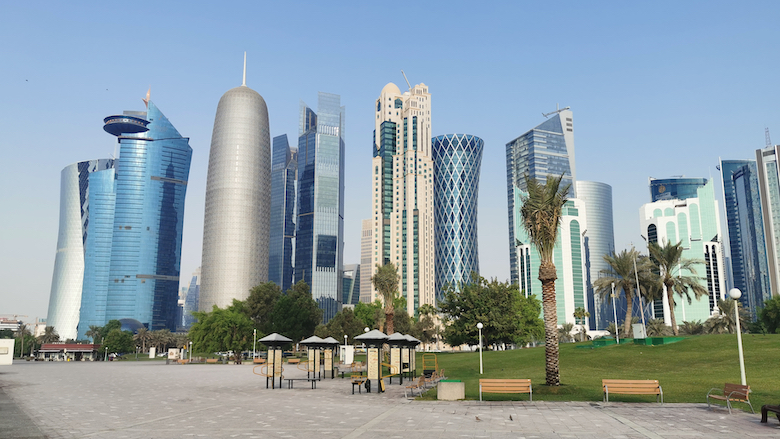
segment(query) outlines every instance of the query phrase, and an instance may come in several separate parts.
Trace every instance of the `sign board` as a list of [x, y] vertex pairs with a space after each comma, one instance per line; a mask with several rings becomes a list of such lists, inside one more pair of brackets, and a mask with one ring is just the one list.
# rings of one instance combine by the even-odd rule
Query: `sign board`
[[274, 350], [275, 352], [273, 361], [274, 367], [274, 377], [278, 377], [282, 375], [282, 357], [283, 359], [282, 350], [280, 349], [276, 349]]
[[171, 360], [178, 360], [180, 357], [180, 350], [177, 348], [169, 348], [168, 351], [168, 359]]
[[156, 347], [150, 347], [149, 352], [149, 357], [150, 359], [154, 359], [156, 355]]
[[314, 361], [315, 363], [314, 355], [314, 351], [316, 350], [312, 348], [308, 348], [307, 351], [307, 371], [310, 372], [315, 372]]
[[15, 339], [0, 339], [0, 366], [5, 365], [12, 365], [13, 359], [13, 355], [15, 343]]
[[367, 352], [367, 369], [368, 379], [379, 379], [379, 352], [378, 348], [369, 348]]
[[319, 374], [321, 366], [320, 363], [321, 362], [320, 357], [320, 352], [319, 348], [314, 350], [314, 354], [315, 360], [314, 358], [315, 373]]
[[345, 365], [352, 364], [354, 361], [354, 346], [342, 346], [341, 349], [342, 349], [341, 353], [342, 361]]
[[401, 373], [401, 350], [403, 349], [397, 347], [393, 347], [390, 352], [392, 371], [391, 369], [391, 373]]
[[409, 354], [410, 350], [409, 348], [403, 348], [401, 354], [401, 361], [403, 365], [402, 373], [403, 372], [408, 372], [410, 368]]

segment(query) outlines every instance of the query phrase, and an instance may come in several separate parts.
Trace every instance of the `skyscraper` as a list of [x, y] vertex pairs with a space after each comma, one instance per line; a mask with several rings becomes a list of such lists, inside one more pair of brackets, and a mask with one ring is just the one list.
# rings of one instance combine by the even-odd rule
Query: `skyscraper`
[[338, 95], [319, 92], [317, 113], [301, 102], [298, 146], [298, 208], [296, 226], [294, 281], [304, 280], [311, 288], [312, 297], [323, 311], [323, 323], [327, 322], [340, 310], [341, 300], [343, 260], [344, 166], [345, 145], [344, 140], [345, 108], [340, 106], [340, 99]]
[[472, 272], [479, 273], [478, 241], [477, 234], [478, 194], [481, 162], [484, 143], [478, 136], [451, 134], [432, 138], [432, 152], [434, 168], [434, 194], [436, 253], [436, 285], [437, 301], [443, 298], [442, 289], [448, 284], [457, 289], [462, 282], [470, 283]]
[[373, 300], [372, 295], [372, 256], [372, 250], [374, 246], [373, 232], [373, 222], [370, 218], [362, 220], [361, 235], [360, 284], [360, 294], [359, 301], [365, 303], [369, 303]]
[[194, 312], [199, 310], [199, 305], [201, 271], [200, 266], [193, 274], [186, 294], [183, 315], [183, 325], [185, 330], [188, 330], [198, 320], [191, 314]]
[[[421, 83], [402, 93], [395, 84], [389, 83], [382, 90], [376, 102], [376, 112], [372, 166], [373, 195], [372, 210], [374, 245], [371, 264], [372, 276], [376, 271], [376, 267], [391, 262], [397, 267], [400, 276], [399, 291], [407, 301], [407, 311], [412, 316], [422, 304], [435, 305], [435, 270], [433, 192], [433, 162], [431, 156], [431, 98], [426, 85]], [[372, 288], [372, 300], [378, 298], [376, 291]]]
[[612, 187], [604, 183], [588, 181], [576, 181], [577, 198], [583, 201], [588, 215], [588, 226], [584, 232], [584, 238], [586, 273], [587, 278], [586, 283], [588, 303], [588, 308], [591, 315], [590, 320], [590, 330], [605, 330], [611, 321], [613, 313], [610, 300], [602, 301], [600, 296], [594, 289], [593, 285], [596, 280], [603, 275], [601, 271], [612, 269], [604, 260], [603, 257], [615, 251], [612, 201]]
[[211, 311], [213, 304], [223, 308], [230, 305], [233, 299], [244, 300], [249, 294], [250, 289], [268, 280], [269, 248], [269, 232], [271, 192], [271, 156], [268, 114], [266, 104], [261, 95], [246, 86], [246, 68], [242, 85], [226, 92], [219, 101], [216, 113], [210, 149], [206, 193], [202, 263], [202, 274], [199, 309], [203, 311]]
[[[694, 265], [703, 287], [707, 288], [708, 296], [693, 300], [692, 304], [688, 304], [686, 299], [675, 298], [676, 305], [674, 311], [677, 322], [698, 320], [705, 321], [717, 310], [717, 301], [726, 298], [725, 278], [718, 203], [715, 199], [712, 181], [703, 179], [694, 196], [688, 183], [691, 179], [684, 179], [683, 184], [688, 189], [684, 193], [686, 198], [663, 199], [643, 205], [640, 209], [640, 231], [649, 243], [657, 243], [662, 246], [666, 243], [676, 244], [680, 243], [683, 249], [682, 258], [700, 260], [705, 262]], [[652, 313], [655, 318], [664, 319], [667, 325], [671, 320], [668, 300], [655, 300], [652, 305]], [[675, 179], [665, 179], [665, 184], [676, 185]], [[651, 187], [660, 187], [657, 180], [651, 179]], [[692, 275], [685, 271], [682, 275]]]
[[[104, 181], [111, 174], [93, 173], [101, 176], [101, 192], [115, 191], [111, 242], [109, 263], [105, 260], [107, 235], [104, 226], [110, 215], [106, 215], [96, 236], [100, 238], [101, 244], [91, 247], [97, 252], [86, 257], [96, 267], [88, 277], [85, 269], [85, 281], [82, 302], [82, 318], [79, 324], [79, 337], [84, 335], [92, 321], [102, 321], [102, 325], [113, 319], [134, 319], [151, 330], [167, 329], [175, 330], [179, 284], [180, 258], [185, 196], [192, 151], [187, 138], [183, 138], [147, 95], [145, 111], [126, 111], [122, 114], [105, 118], [104, 130], [118, 138], [120, 153], [115, 169], [115, 182]], [[104, 277], [107, 268], [108, 280]]]
[[361, 281], [360, 276], [361, 273], [360, 264], [349, 264], [344, 266], [342, 282], [342, 301], [343, 305], [355, 305], [359, 302]]
[[767, 258], [768, 263], [767, 267], [771, 291], [773, 296], [780, 294], [780, 168], [778, 164], [778, 158], [780, 146], [775, 146], [757, 150], [756, 156], [759, 190], [760, 197]]
[[62, 339], [76, 339], [80, 312], [85, 260], [85, 253], [90, 215], [90, 191], [89, 181], [91, 173], [113, 168], [114, 159], [100, 159], [76, 163], [68, 166], [61, 172], [61, 183], [60, 214], [58, 240], [48, 310], [47, 324], [54, 327]]
[[767, 252], [756, 160], [722, 160], [720, 166], [723, 178], [724, 199], [729, 236], [730, 260], [733, 286], [744, 292], [740, 301], [756, 318], [758, 309], [764, 307], [764, 301], [771, 298]]
[[567, 107], [555, 112], [549, 119], [510, 142], [506, 146], [507, 180], [507, 193], [509, 224], [510, 277], [513, 284], [519, 281], [518, 261], [515, 231], [521, 219], [516, 217], [517, 208], [514, 188], [524, 191], [526, 187], [524, 179], [525, 175], [543, 182], [548, 176], [559, 177], [563, 174], [562, 186], [571, 185], [569, 197], [575, 196], [576, 187], [574, 183], [576, 179], [572, 113]]
[[273, 157], [271, 175], [271, 201], [269, 255], [269, 271], [268, 280], [274, 282], [281, 287], [282, 291], [286, 291], [291, 287], [293, 276], [293, 259], [295, 231], [295, 212], [297, 169], [297, 148], [290, 148], [286, 134], [273, 138]]

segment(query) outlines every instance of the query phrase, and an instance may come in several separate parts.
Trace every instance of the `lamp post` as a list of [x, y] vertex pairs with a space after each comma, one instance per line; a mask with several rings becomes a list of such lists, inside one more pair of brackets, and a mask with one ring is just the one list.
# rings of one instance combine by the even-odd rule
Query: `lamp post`
[[613, 305], [613, 312], [615, 324], [615, 328], [616, 344], [620, 345], [619, 344], [619, 330], [616, 311], [615, 296], [615, 285], [613, 281], [611, 284], [612, 292], [611, 296]]
[[256, 357], [256, 343], [257, 339], [256, 334], [256, 329], [257, 328], [253, 329], [253, 362]]
[[742, 385], [746, 385], [746, 379], [744, 361], [741, 332], [739, 316], [739, 304], [738, 300], [742, 294], [738, 288], [734, 288], [729, 291], [729, 295], [735, 302], [735, 310], [736, 324], [738, 345], [740, 366], [741, 380]]
[[189, 341], [189, 362], [191, 365], [192, 359], [192, 341]]
[[483, 370], [482, 349], [482, 336], [481, 331], [483, 327], [483, 325], [480, 321], [477, 325], [477, 327], [479, 331], [479, 342], [480, 362], [480, 374], [483, 374]]
[[107, 361], [107, 355], [108, 347], [106, 346], [105, 348], [104, 361]]

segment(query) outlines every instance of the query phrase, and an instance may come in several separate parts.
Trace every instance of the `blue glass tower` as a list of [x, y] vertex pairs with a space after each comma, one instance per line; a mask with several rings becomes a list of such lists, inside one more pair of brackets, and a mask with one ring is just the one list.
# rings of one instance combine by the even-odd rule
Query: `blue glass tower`
[[290, 288], [293, 276], [293, 259], [295, 231], [295, 188], [297, 177], [297, 148], [290, 148], [286, 134], [273, 138], [273, 150], [271, 176], [271, 199], [268, 280], [274, 282], [286, 291]]
[[187, 330], [197, 321], [191, 313], [199, 310], [199, 306], [200, 275], [201, 271], [199, 267], [193, 274], [190, 284], [187, 290], [183, 313], [183, 328]]
[[296, 226], [294, 281], [304, 280], [310, 287], [313, 297], [323, 311], [323, 323], [327, 322], [340, 310], [341, 304], [343, 257], [344, 175], [344, 128], [345, 110], [340, 105], [340, 96], [332, 94], [318, 93], [318, 113], [301, 103], [298, 151], [298, 208]]
[[432, 155], [434, 167], [434, 206], [435, 240], [436, 294], [437, 300], [443, 300], [442, 289], [448, 283], [456, 288], [463, 282], [470, 282], [472, 272], [479, 272], [477, 229], [477, 207], [480, 171], [484, 142], [478, 137], [470, 135], [449, 134], [432, 138]]
[[757, 308], [763, 307], [764, 300], [771, 298], [765, 238], [756, 160], [722, 160], [720, 164], [723, 180], [724, 199], [728, 229], [731, 267], [733, 286], [743, 291], [741, 302], [755, 317]]
[[[192, 152], [187, 138], [182, 137], [169, 121], [151, 101], [145, 100], [148, 109], [144, 112], [127, 111], [120, 115], [106, 117], [104, 130], [117, 137], [120, 145], [120, 159], [115, 169], [115, 203], [105, 299], [102, 298], [101, 284], [106, 278], [101, 276], [95, 279], [95, 291], [91, 304], [82, 301], [82, 311], [93, 312], [86, 307], [93, 306], [96, 317], [104, 313], [102, 325], [113, 319], [135, 319], [151, 330], [167, 329], [175, 330], [178, 297], [180, 260], [185, 195]], [[85, 321], [79, 327], [79, 335], [88, 329]]]
[[655, 179], [651, 178], [649, 185], [651, 193], [652, 202], [663, 200], [675, 199], [684, 200], [698, 197], [698, 189], [707, 184], [707, 179], [703, 178], [694, 178], [676, 177], [665, 179]]

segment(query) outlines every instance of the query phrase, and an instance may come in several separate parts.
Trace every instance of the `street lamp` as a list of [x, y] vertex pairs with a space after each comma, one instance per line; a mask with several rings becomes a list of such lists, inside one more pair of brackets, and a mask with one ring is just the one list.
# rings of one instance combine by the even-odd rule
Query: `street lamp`
[[253, 329], [253, 362], [256, 357], [256, 343], [257, 339], [256, 334], [256, 329], [257, 328]]
[[479, 342], [480, 362], [480, 374], [483, 374], [483, 369], [482, 348], [482, 336], [481, 331], [483, 327], [483, 325], [480, 321], [477, 325], [477, 327], [479, 331]]
[[729, 295], [735, 302], [735, 311], [737, 334], [738, 345], [740, 366], [741, 380], [742, 386], [746, 385], [746, 379], [744, 361], [741, 332], [739, 314], [739, 304], [738, 300], [742, 294], [738, 288], [734, 288], [729, 291]]
[[107, 355], [108, 347], [106, 346], [105, 348], [104, 361], [107, 361]]
[[615, 284], [613, 281], [611, 284], [612, 290], [611, 299], [612, 297], [613, 308], [613, 312], [615, 324], [615, 328], [616, 344], [620, 345], [619, 344], [619, 332], [617, 316], [616, 312], [615, 295]]
[[189, 363], [193, 362], [192, 361], [192, 341], [189, 341]]

